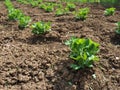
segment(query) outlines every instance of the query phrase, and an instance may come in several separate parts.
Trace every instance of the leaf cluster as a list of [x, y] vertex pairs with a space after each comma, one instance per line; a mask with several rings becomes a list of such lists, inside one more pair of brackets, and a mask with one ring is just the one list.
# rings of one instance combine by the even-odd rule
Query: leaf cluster
[[9, 9], [8, 13], [9, 11], [8, 16], [9, 20], [18, 20], [19, 18], [19, 17], [23, 16], [23, 12], [22, 14], [21, 10], [12, 8], [10, 9]]
[[5, 4], [8, 9], [10, 9], [14, 8], [13, 5], [10, 0], [5, 0]]
[[28, 16], [21, 16], [18, 21], [19, 23], [19, 28], [22, 29], [23, 29], [28, 26], [28, 25], [31, 20], [32, 19]]
[[106, 16], [109, 16], [114, 15], [116, 8], [107, 8], [104, 12], [105, 17]]
[[99, 49], [99, 44], [95, 42], [90, 39], [78, 38], [72, 37], [74, 38], [72, 38], [64, 43], [69, 46], [71, 51], [70, 56], [70, 58], [76, 61], [76, 63], [71, 65], [72, 68], [76, 70], [81, 69], [79, 68], [92, 67], [94, 62], [99, 60], [98, 56], [95, 55], [98, 53]]
[[66, 6], [66, 8], [67, 8], [71, 11], [75, 10], [76, 7], [74, 3], [72, 3], [68, 2]]
[[30, 4], [34, 7], [39, 5], [39, 3], [40, 3], [44, 0], [16, 0], [19, 2], [23, 4]]
[[42, 21], [34, 23], [31, 27], [32, 29], [32, 33], [36, 34], [37, 35], [45, 34], [50, 31], [51, 31], [51, 23], [49, 22], [43, 22]]
[[[9, 20], [17, 20], [19, 24], [19, 28], [22, 29], [26, 27], [27, 27], [28, 23], [31, 21], [30, 17], [23, 14], [21, 10], [17, 9], [14, 8], [12, 2], [11, 4], [11, 0], [6, 0], [5, 3], [5, 4], [8, 8], [8, 16]], [[10, 5], [12, 6], [9, 6]], [[11, 9], [11, 7], [12, 7], [12, 8]]]
[[52, 3], [41, 3], [39, 7], [42, 9], [43, 9], [47, 12], [52, 12], [54, 9], [54, 4]]
[[64, 8], [62, 4], [59, 4], [57, 5], [58, 7], [55, 12], [56, 17], [57, 16], [60, 16], [68, 14], [70, 12], [69, 9], [70, 8], [65, 7]]
[[75, 16], [76, 20], [85, 20], [86, 19], [89, 12], [89, 8], [82, 8], [72, 14], [76, 15]]
[[116, 32], [118, 34], [120, 34], [120, 22], [118, 22], [116, 23], [117, 27]]

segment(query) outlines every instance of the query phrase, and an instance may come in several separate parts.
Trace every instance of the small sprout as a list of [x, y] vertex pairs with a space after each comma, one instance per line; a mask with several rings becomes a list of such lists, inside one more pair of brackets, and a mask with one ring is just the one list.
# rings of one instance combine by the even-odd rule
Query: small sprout
[[120, 22], [117, 22], [116, 24], [117, 26], [116, 33], [120, 35]]
[[73, 85], [71, 81], [68, 82], [69, 85]]
[[116, 8], [107, 8], [104, 12], [105, 17], [106, 16], [109, 16], [114, 15]]
[[75, 64], [72, 64], [71, 67], [72, 68], [75, 70], [76, 70], [87, 67], [93, 67], [93, 64], [94, 62], [99, 60], [98, 56], [95, 55], [99, 52], [99, 44], [95, 42], [90, 39], [86, 39], [82, 38], [83, 39], [72, 37], [74, 38], [72, 38], [64, 43], [69, 46], [71, 50], [70, 57], [71, 59], [75, 60]]
[[51, 23], [49, 22], [44, 22], [40, 21], [40, 22], [35, 23], [31, 26], [32, 28], [32, 33], [39, 35], [44, 34], [45, 34], [50, 31], [51, 31]]
[[23, 29], [28, 26], [28, 25], [31, 20], [32, 19], [28, 16], [24, 16], [20, 17], [18, 21], [19, 23], [19, 28], [22, 29]]
[[77, 11], [79, 12], [74, 12], [74, 13], [76, 20], [85, 20], [86, 19], [89, 12], [89, 8], [82, 8]]

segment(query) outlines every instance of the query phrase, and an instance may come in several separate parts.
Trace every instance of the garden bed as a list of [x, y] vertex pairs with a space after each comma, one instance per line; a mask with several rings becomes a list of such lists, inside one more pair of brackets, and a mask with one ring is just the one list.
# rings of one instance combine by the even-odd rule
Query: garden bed
[[[76, 21], [72, 14], [56, 17], [54, 12], [47, 13], [43, 10], [36, 7], [31, 7], [31, 5], [27, 5], [21, 4], [15, 1], [12, 1], [13, 5], [24, 12], [24, 14], [30, 16], [32, 20], [32, 23], [39, 21], [52, 21], [52, 31], [45, 35], [36, 36], [31, 33], [31, 28], [26, 28], [23, 30], [19, 30], [17, 21], [9, 21], [7, 16], [8, 12], [5, 6], [3, 1], [0, 1], [0, 58], [0, 90], [119, 90], [120, 88], [120, 35], [116, 35], [115, 32], [116, 27], [115, 23], [120, 21], [120, 10], [116, 11], [115, 15], [106, 17], [103, 15], [105, 8], [98, 4], [77, 4], [77, 8], [90, 7], [90, 12], [87, 19], [84, 21]], [[98, 42], [100, 45], [100, 54], [99, 52], [100, 61], [94, 64], [94, 67], [90, 69], [88, 68], [75, 71], [69, 67], [74, 62], [69, 57], [70, 49], [63, 43], [71, 37], [71, 36], [90, 38], [94, 41]], [[92, 76], [95, 74], [96, 78]]]

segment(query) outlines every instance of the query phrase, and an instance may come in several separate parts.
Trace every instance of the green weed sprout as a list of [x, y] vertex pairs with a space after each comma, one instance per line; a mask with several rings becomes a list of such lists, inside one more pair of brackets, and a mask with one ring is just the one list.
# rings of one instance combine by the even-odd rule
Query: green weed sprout
[[79, 12], [74, 12], [74, 13], [76, 20], [86, 20], [87, 16], [89, 12], [89, 8], [82, 8], [77, 11]]
[[50, 31], [51, 31], [51, 23], [49, 22], [43, 22], [42, 21], [34, 23], [31, 27], [32, 27], [32, 33], [39, 35], [44, 34], [45, 34]]
[[116, 26], [117, 25], [116, 33], [120, 35], [120, 22], [117, 22]]
[[72, 64], [71, 67], [75, 70], [76, 70], [87, 67], [93, 67], [93, 64], [94, 62], [99, 60], [98, 56], [95, 55], [99, 52], [99, 44], [95, 42], [90, 39], [79, 38], [73, 37], [71, 39], [65, 42], [65, 44], [69, 46], [71, 51], [70, 56], [71, 59], [75, 60], [75, 64]]
[[105, 17], [106, 16], [109, 16], [114, 15], [116, 8], [107, 8], [104, 12]]

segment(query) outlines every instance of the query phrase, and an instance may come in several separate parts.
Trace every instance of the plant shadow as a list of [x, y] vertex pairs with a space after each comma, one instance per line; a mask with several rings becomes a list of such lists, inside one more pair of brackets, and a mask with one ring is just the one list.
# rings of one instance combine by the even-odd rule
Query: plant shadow
[[94, 71], [91, 67], [91, 69], [89, 68], [77, 70], [76, 71], [71, 68], [70, 67], [71, 64], [73, 63], [72, 60], [67, 60], [65, 61], [66, 60], [58, 62], [57, 62], [55, 66], [57, 66], [57, 71], [56, 69], [55, 74], [57, 78], [54, 82], [53, 85], [54, 83], [54, 90], [86, 90], [86, 81], [92, 77], [92, 76], [94, 72]]
[[114, 35], [111, 35], [111, 40], [110, 40], [112, 44], [116, 45], [120, 45], [120, 35], [116, 34], [112, 34]]
[[47, 36], [49, 37], [43, 36], [45, 35], [38, 36], [32, 35], [34, 36], [31, 36], [27, 38], [23, 39], [21, 38], [17, 38], [16, 41], [28, 44], [32, 45], [37, 44], [46, 44], [54, 42], [60, 42], [62, 41], [58, 38], [54, 37]]

